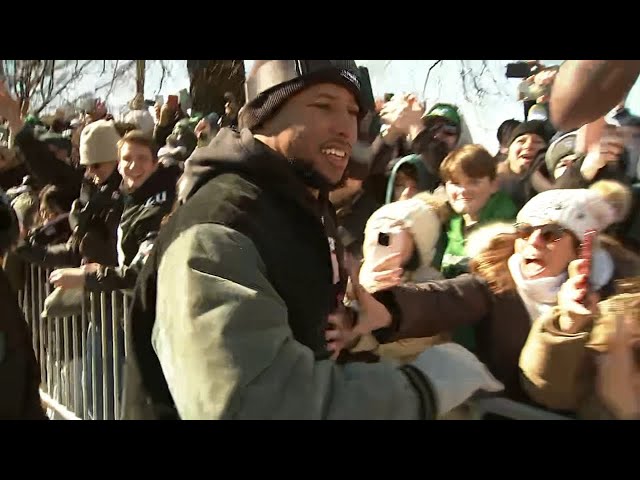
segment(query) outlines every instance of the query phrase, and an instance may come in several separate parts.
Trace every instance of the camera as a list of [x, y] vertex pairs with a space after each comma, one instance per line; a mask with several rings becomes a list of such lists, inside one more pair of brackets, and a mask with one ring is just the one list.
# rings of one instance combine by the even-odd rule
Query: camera
[[516, 62], [507, 64], [506, 75], [507, 78], [527, 78], [535, 73], [532, 68], [530, 64], [526, 62]]

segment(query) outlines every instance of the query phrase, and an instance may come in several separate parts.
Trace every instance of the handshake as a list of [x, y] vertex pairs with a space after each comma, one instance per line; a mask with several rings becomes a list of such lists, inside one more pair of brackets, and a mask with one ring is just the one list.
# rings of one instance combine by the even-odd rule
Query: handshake
[[[400, 284], [401, 269], [400, 255], [394, 254], [383, 258], [377, 262], [364, 262], [361, 268], [356, 268], [352, 260], [348, 261], [351, 280], [351, 300], [357, 307], [359, 313], [354, 325], [352, 314], [345, 310], [330, 316], [329, 323], [333, 328], [327, 331], [327, 342], [336, 359], [340, 350], [350, 348], [360, 336], [382, 328], [389, 327], [392, 323], [391, 315], [384, 305], [375, 299], [372, 294], [378, 291], [387, 290]], [[503, 390], [504, 386], [494, 378], [485, 365], [472, 353], [460, 345], [453, 343], [448, 343], [430, 347], [419, 355], [410, 365], [421, 372], [429, 382], [436, 399], [438, 415], [443, 415], [464, 403], [479, 391], [494, 393]]]

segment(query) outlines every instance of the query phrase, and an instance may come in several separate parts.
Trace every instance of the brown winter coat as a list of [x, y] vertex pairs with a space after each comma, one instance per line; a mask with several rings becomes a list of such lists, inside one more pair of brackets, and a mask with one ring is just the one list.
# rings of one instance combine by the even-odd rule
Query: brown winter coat
[[[387, 306], [393, 318], [391, 327], [377, 332], [376, 337], [381, 344], [405, 338], [429, 337], [465, 326], [475, 326], [477, 356], [489, 369], [495, 377], [505, 385], [505, 396], [517, 401], [529, 401], [520, 381], [519, 363], [521, 351], [527, 340], [533, 319], [529, 315], [519, 295], [515, 291], [496, 295], [485, 280], [476, 275], [466, 274], [453, 279], [422, 284], [417, 286], [403, 285], [375, 295], [377, 299]], [[602, 235], [601, 244], [610, 253], [615, 265], [613, 279], [638, 275], [640, 262], [635, 255], [625, 250], [615, 241]], [[607, 289], [606, 294], [611, 294], [611, 289]]]
[[[521, 380], [524, 391], [537, 403], [546, 408], [571, 412], [584, 419], [613, 419], [612, 415], [598, 398], [595, 392], [596, 358], [598, 354], [597, 350], [589, 347], [588, 343], [593, 339], [591, 327], [582, 332], [568, 335], [559, 328], [560, 311], [556, 308], [546, 316], [542, 317], [535, 322], [520, 358]], [[640, 257], [626, 250], [613, 240], [603, 236], [600, 241], [614, 259], [616, 279], [640, 275]], [[601, 310], [604, 303], [600, 302]]]
[[465, 274], [456, 278], [417, 285], [403, 285], [374, 295], [386, 305], [392, 314], [393, 320], [391, 328], [376, 332], [379, 343], [386, 343], [405, 338], [431, 337], [444, 332], [454, 331], [463, 326], [475, 326], [478, 358], [485, 364], [496, 378], [505, 385], [505, 395], [514, 400], [526, 402], [526, 397], [520, 386], [518, 361], [529, 332], [531, 323], [528, 313], [518, 293], [494, 294], [487, 283], [476, 275]]
[[613, 419], [611, 414], [597, 397], [595, 393], [596, 358], [597, 352], [586, 347], [591, 334], [590, 330], [573, 334], [566, 333], [561, 330], [558, 323], [560, 315], [558, 308], [538, 319], [533, 326], [520, 358], [521, 378], [523, 389], [533, 401], [545, 408], [574, 414], [583, 419]]

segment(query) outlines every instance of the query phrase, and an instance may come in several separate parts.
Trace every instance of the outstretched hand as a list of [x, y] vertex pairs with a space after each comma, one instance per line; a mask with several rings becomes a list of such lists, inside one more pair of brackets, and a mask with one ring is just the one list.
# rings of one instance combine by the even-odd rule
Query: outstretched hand
[[6, 84], [4, 81], [0, 81], [0, 116], [6, 118], [9, 122], [10, 130], [15, 130], [22, 126], [21, 117], [20, 102], [12, 96], [8, 89]]

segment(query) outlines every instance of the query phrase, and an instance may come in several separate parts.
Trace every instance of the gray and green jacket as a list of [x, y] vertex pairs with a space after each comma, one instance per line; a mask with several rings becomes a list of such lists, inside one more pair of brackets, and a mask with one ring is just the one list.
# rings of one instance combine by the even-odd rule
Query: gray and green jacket
[[256, 140], [247, 129], [239, 133], [224, 128], [209, 146], [195, 151], [185, 169], [187, 198], [164, 226], [139, 277], [132, 307], [132, 333], [123, 411], [125, 419], [408, 419], [433, 418], [436, 407], [426, 379], [414, 367], [401, 368], [389, 362], [341, 364], [330, 359], [325, 340], [328, 316], [339, 304], [329, 238], [329, 225], [336, 221], [325, 197], [314, 198], [284, 158]]

